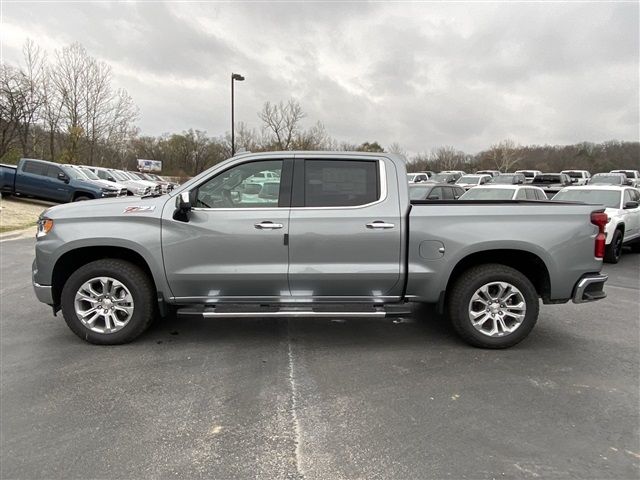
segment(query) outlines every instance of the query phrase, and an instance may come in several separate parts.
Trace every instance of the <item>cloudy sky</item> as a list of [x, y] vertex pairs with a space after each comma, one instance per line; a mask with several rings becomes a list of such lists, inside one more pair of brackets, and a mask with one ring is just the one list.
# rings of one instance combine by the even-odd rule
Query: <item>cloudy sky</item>
[[257, 112], [264, 102], [297, 98], [306, 112], [308, 125], [320, 119], [334, 138], [352, 142], [377, 141], [386, 146], [396, 141], [409, 152], [426, 151], [445, 143], [473, 153], [507, 137], [521, 144], [559, 144], [614, 139], [638, 141], [640, 124], [639, 101], [639, 2], [424, 3], [194, 2], [3, 2], [1, 34], [3, 62], [19, 63], [23, 42], [29, 37], [51, 52], [72, 42], [81, 42], [91, 54], [113, 66], [116, 85], [127, 89], [141, 110], [138, 124], [143, 133], [153, 135], [196, 128], [217, 136], [229, 130], [229, 74], [236, 71], [246, 76], [246, 81], [236, 85], [236, 119], [258, 128]]

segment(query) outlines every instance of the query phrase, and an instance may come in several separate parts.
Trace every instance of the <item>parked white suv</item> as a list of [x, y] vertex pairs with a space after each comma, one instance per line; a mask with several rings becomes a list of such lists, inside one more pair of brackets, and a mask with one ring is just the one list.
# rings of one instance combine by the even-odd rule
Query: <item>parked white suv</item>
[[543, 189], [534, 186], [524, 185], [490, 184], [475, 187], [469, 190], [458, 199], [461, 200], [542, 200], [546, 201], [548, 199]]
[[640, 193], [637, 189], [628, 187], [590, 185], [586, 186], [565, 188], [553, 197], [553, 201], [574, 201], [592, 204], [601, 204], [605, 206], [605, 211], [610, 219], [605, 227], [606, 239], [606, 247], [604, 260], [610, 263], [618, 263], [624, 245], [630, 245], [633, 251], [640, 252]]
[[585, 170], [564, 170], [560, 172], [567, 175], [570, 177], [572, 183], [577, 186], [583, 185], [587, 184], [591, 176], [590, 172]]
[[640, 172], [637, 170], [613, 170], [609, 173], [623, 173], [626, 177], [629, 185], [636, 188], [640, 187]]
[[525, 183], [532, 183], [534, 178], [537, 176], [542, 174], [542, 172], [538, 170], [517, 170], [513, 173], [519, 174], [523, 174], [525, 177]]
[[407, 178], [409, 183], [419, 183], [426, 182], [430, 178], [428, 174], [426, 173], [419, 172], [415, 173], [409, 173], [407, 174]]

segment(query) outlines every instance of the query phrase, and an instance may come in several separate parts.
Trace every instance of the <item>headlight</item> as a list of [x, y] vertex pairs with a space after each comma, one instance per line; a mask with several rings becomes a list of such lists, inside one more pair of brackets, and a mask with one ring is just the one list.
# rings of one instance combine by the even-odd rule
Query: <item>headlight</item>
[[40, 218], [37, 223], [37, 232], [36, 237], [39, 238], [47, 235], [52, 229], [54, 224], [53, 220], [46, 218]]
[[136, 194], [141, 196], [146, 194], [145, 193], [147, 192], [147, 188], [143, 187], [141, 187], [136, 190]]
[[101, 188], [102, 194], [103, 196], [108, 195], [117, 195], [118, 191], [119, 190], [107, 188]]

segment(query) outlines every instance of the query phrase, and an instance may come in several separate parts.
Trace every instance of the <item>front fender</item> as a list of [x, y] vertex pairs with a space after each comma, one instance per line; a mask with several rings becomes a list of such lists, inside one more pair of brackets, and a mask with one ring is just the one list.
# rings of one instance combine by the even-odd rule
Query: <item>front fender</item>
[[[56, 219], [54, 228], [50, 234], [37, 240], [36, 245], [36, 259], [34, 273], [34, 282], [43, 285], [51, 285], [55, 266], [64, 255], [70, 252], [88, 247], [106, 249], [115, 247], [130, 250], [139, 255], [146, 263], [153, 277], [157, 290], [167, 296], [171, 296], [162, 265], [161, 236], [161, 226], [159, 218], [149, 217], [133, 217], [126, 219], [120, 216], [111, 218], [91, 219]], [[96, 236], [96, 231], [101, 234]]]

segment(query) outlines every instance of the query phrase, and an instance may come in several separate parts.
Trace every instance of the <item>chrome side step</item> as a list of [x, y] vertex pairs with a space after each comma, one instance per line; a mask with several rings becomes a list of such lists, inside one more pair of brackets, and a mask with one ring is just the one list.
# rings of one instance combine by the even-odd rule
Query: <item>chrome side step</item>
[[410, 308], [405, 305], [363, 305], [355, 306], [335, 305], [331, 306], [327, 305], [304, 306], [298, 305], [265, 305], [261, 306], [251, 305], [221, 305], [217, 306], [192, 306], [180, 308], [177, 312], [178, 316], [196, 316], [202, 318], [254, 318], [258, 317], [287, 318], [358, 318], [371, 317], [404, 316], [410, 314]]
[[384, 317], [388, 314], [384, 311], [368, 312], [332, 312], [326, 311], [318, 312], [310, 310], [291, 311], [285, 310], [279, 310], [281, 311], [269, 312], [203, 312], [202, 315], [205, 318], [240, 318], [263, 317], [287, 317], [291, 318], [308, 317], [312, 317], [316, 318], [323, 317], [374, 317]]

